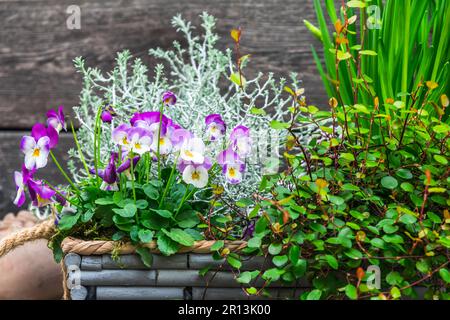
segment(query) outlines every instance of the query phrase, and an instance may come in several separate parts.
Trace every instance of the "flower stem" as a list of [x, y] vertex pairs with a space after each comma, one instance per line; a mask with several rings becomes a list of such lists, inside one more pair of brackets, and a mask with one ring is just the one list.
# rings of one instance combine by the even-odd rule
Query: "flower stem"
[[174, 219], [175, 219], [185, 202], [190, 199], [197, 189], [198, 188], [193, 188], [190, 192], [188, 191], [189, 189], [187, 188], [185, 193], [179, 206], [176, 211], [174, 215]]
[[97, 142], [98, 139], [100, 134], [99, 133], [99, 125], [102, 108], [102, 104], [98, 109], [95, 121], [94, 136], [94, 164], [96, 176], [96, 182], [97, 186], [99, 185], [98, 174], [99, 161], [100, 159], [98, 150], [99, 148], [99, 142]]
[[159, 126], [158, 131], [157, 151], [158, 169], [158, 179], [161, 180], [160, 156], [160, 141], [162, 125], [163, 110], [164, 106], [164, 102], [162, 102], [160, 108], [159, 112], [160, 112]]
[[131, 173], [131, 177], [132, 191], [133, 195], [134, 203], [136, 203], [136, 199], [135, 184], [134, 179], [135, 181], [134, 170], [134, 163], [133, 159], [134, 157], [133, 152], [130, 152], [130, 157]]
[[159, 208], [163, 207], [162, 206], [168, 191], [170, 186], [171, 186], [171, 182], [175, 171], [176, 169], [177, 161], [178, 163], [179, 154], [178, 154], [175, 159], [170, 175], [167, 182], [166, 186], [159, 204]]
[[70, 178], [63, 169], [57, 160], [52, 151], [49, 152], [49, 153], [53, 161], [57, 167], [60, 171], [61, 173], [68, 182], [77, 193], [80, 193], [80, 190], [78, 189]]
[[70, 122], [72, 132], [77, 149], [80, 159], [87, 174], [89, 178], [92, 178], [87, 165], [82, 151], [73, 125], [73, 122]]

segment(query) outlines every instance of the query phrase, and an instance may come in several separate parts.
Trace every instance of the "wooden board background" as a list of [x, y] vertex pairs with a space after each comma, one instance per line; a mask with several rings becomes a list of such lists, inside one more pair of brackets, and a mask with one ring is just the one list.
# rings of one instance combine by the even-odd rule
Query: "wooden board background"
[[[310, 47], [312, 43], [320, 48], [318, 43], [303, 26], [302, 19], [315, 21], [312, 0], [102, 0], [0, 0], [0, 217], [9, 211], [16, 211], [12, 203], [16, 191], [12, 179], [13, 171], [20, 168], [23, 159], [18, 148], [20, 138], [36, 121], [45, 121], [45, 113], [49, 108], [62, 104], [69, 108], [76, 105], [81, 86], [80, 76], [74, 71], [72, 59], [81, 55], [87, 59], [88, 65], [97, 66], [104, 70], [110, 70], [116, 51], [129, 48], [134, 56], [142, 57], [147, 65], [152, 66], [157, 62], [147, 56], [148, 49], [154, 47], [169, 48], [174, 40], [181, 39], [169, 22], [178, 12], [198, 26], [200, 13], [205, 10], [218, 18], [217, 29], [221, 37], [220, 48], [232, 46], [228, 31], [239, 24], [243, 29], [242, 48], [243, 52], [252, 54], [251, 72], [273, 72], [278, 76], [285, 76], [292, 71], [298, 72], [304, 83], [310, 102], [319, 105], [324, 103], [325, 95], [313, 61]], [[67, 6], [77, 4], [81, 9], [81, 30], [70, 30], [66, 28]], [[43, 174], [51, 174], [50, 181], [61, 182], [56, 177], [56, 170], [48, 167]], [[70, 139], [65, 137], [59, 151], [67, 149]]]

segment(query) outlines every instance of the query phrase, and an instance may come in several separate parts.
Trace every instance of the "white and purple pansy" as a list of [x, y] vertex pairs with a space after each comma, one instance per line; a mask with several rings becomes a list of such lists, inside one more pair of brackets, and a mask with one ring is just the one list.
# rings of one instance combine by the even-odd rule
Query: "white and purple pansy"
[[65, 121], [65, 118], [63, 110], [63, 106], [59, 106], [57, 110], [52, 109], [47, 112], [47, 125], [52, 127], [57, 130], [58, 134], [63, 128], [66, 132], [67, 130], [67, 125]]
[[190, 162], [197, 164], [204, 164], [204, 153], [206, 148], [204, 142], [200, 138], [194, 137], [189, 139], [185, 140], [180, 149], [180, 159], [185, 161]]
[[134, 127], [141, 127], [150, 131], [155, 132], [159, 132], [159, 124], [161, 120], [161, 134], [162, 136], [166, 135], [167, 129], [173, 123], [170, 119], [163, 114], [161, 118], [161, 112], [155, 111], [139, 113], [134, 114], [130, 121], [131, 125]]
[[54, 202], [53, 197], [55, 196], [56, 192], [47, 186], [41, 181], [37, 181], [30, 179], [27, 181], [29, 191], [33, 206], [40, 207], [42, 207]]
[[37, 169], [45, 167], [47, 163], [50, 149], [50, 139], [47, 135], [42, 137], [37, 140], [31, 136], [24, 136], [21, 141], [20, 147], [21, 151], [25, 154], [25, 161], [24, 159], [25, 166], [28, 170]]
[[214, 141], [218, 139], [224, 135], [226, 131], [226, 125], [219, 114], [210, 114], [212, 115], [208, 115], [205, 119], [205, 123], [207, 127], [206, 132], [207, 136], [210, 141]]
[[211, 163], [206, 161], [201, 164], [190, 163], [188, 164], [184, 163], [181, 167], [185, 166], [182, 172], [182, 176], [185, 183], [192, 184], [195, 188], [204, 188], [208, 184], [209, 178], [208, 170], [211, 168]]
[[128, 147], [124, 146], [127, 150], [142, 156], [145, 153], [150, 151], [151, 149], [153, 139], [152, 138], [151, 132], [143, 128], [138, 127], [134, 127], [128, 130], [128, 140], [129, 142]]
[[113, 130], [112, 135], [112, 139], [115, 143], [124, 148], [129, 151], [130, 146], [130, 142], [128, 138], [128, 133], [131, 128], [128, 124], [122, 124]]
[[24, 203], [26, 198], [25, 195], [25, 190], [28, 184], [28, 181], [33, 178], [35, 172], [34, 168], [33, 170], [28, 170], [23, 164], [22, 168], [22, 172], [15, 171], [14, 174], [14, 182], [15, 180], [17, 194], [14, 200], [14, 204], [19, 207], [21, 207]]
[[172, 144], [172, 149], [174, 152], [179, 151], [185, 142], [194, 137], [194, 136], [191, 132], [187, 130], [182, 128], [178, 128], [173, 131], [170, 135], [170, 139]]
[[222, 168], [223, 173], [225, 176], [227, 181], [232, 184], [237, 184], [241, 182], [243, 177], [243, 173], [245, 170], [245, 163], [241, 159], [238, 153], [229, 148], [223, 151], [219, 154], [217, 158], [217, 162]]
[[230, 139], [233, 150], [237, 152], [240, 157], [244, 159], [248, 157], [249, 156], [251, 152], [251, 148], [252, 140], [250, 136], [250, 129], [242, 125], [239, 125], [233, 129], [230, 135]]

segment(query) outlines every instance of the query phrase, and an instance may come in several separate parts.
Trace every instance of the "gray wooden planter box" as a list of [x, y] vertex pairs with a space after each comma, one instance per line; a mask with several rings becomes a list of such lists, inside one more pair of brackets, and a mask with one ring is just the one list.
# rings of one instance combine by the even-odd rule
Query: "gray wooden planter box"
[[[113, 260], [110, 255], [92, 256], [81, 256], [70, 252], [64, 259], [67, 272], [67, 285], [70, 290], [70, 297], [74, 300], [124, 300], [128, 299], [139, 300], [153, 300], [182, 299], [186, 300], [243, 299], [289, 299], [297, 298], [308, 285], [303, 281], [287, 286], [279, 282], [273, 283], [266, 289], [271, 297], [248, 296], [237, 281], [233, 273], [224, 261], [215, 261], [210, 254], [178, 254], [168, 257], [155, 254], [152, 267], [148, 268], [143, 264], [137, 255], [121, 255], [118, 262]], [[250, 257], [242, 263], [241, 271], [252, 270], [263, 270], [271, 267], [268, 263], [264, 263], [264, 257]], [[206, 267], [211, 267], [204, 277], [199, 275], [199, 270]], [[251, 284], [258, 288], [263, 285], [263, 280], [260, 279]]]

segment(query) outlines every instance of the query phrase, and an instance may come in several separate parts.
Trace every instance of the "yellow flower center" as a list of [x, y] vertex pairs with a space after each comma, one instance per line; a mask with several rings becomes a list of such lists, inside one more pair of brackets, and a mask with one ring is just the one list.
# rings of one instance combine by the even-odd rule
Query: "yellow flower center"
[[159, 142], [160, 140], [160, 146], [165, 144], [165, 139], [164, 138], [160, 138]]
[[229, 176], [232, 177], [234, 177], [236, 174], [236, 172], [234, 168], [229, 168], [228, 173], [229, 171]]
[[141, 149], [141, 144], [139, 143], [135, 143], [135, 149]]
[[187, 150], [184, 151], [184, 152], [187, 157], [193, 157], [193, 153], [191, 151]]
[[198, 172], [196, 171], [195, 170], [192, 174], [192, 179], [195, 180], [199, 180], [200, 176]]
[[35, 148], [37, 149], [34, 149], [33, 153], [33, 157], [39, 157], [40, 153], [40, 149], [39, 148]]
[[128, 143], [127, 137], [124, 137], [122, 141], [123, 144], [125, 145], [129, 144]]

